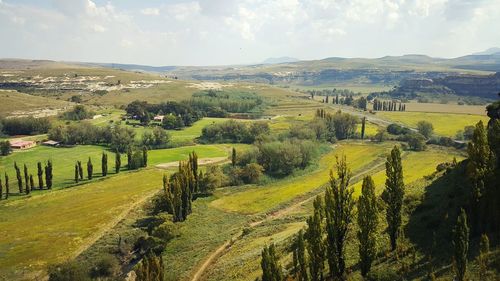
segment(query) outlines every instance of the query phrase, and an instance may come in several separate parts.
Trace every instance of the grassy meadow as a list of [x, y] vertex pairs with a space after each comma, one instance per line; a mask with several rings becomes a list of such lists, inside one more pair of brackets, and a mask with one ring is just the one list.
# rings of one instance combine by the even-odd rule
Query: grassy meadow
[[489, 119], [487, 116], [483, 115], [460, 114], [446, 113], [409, 112], [377, 112], [377, 115], [383, 118], [415, 128], [419, 121], [427, 121], [432, 123], [434, 127], [434, 133], [440, 135], [445, 136], [454, 137], [459, 130], [463, 130], [465, 126], [469, 126], [474, 125], [481, 120], [486, 123]]

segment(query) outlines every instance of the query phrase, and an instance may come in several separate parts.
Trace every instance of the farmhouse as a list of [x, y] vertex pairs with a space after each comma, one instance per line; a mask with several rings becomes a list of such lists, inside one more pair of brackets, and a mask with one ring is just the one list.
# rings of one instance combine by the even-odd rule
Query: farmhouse
[[164, 116], [165, 115], [156, 115], [158, 116], [154, 116], [154, 121], [163, 122]]
[[33, 147], [36, 146], [36, 142], [32, 141], [16, 140], [12, 141], [10, 141], [10, 144], [11, 148], [15, 149], [19, 149], [23, 150], [24, 149], [28, 149]]

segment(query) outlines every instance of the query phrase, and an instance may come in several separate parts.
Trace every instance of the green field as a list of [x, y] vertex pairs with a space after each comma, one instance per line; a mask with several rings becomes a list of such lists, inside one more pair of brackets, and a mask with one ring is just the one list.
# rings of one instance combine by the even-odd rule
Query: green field
[[409, 126], [415, 128], [419, 121], [427, 121], [432, 123], [434, 127], [434, 133], [440, 135], [445, 136], [454, 137], [459, 130], [463, 130], [465, 126], [474, 125], [481, 120], [486, 123], [489, 120], [487, 116], [464, 114], [442, 113], [411, 112], [410, 112], [377, 112], [377, 115], [395, 122], [401, 123]]
[[0, 212], [2, 216], [0, 223], [0, 274], [9, 280], [17, 279], [22, 275], [29, 273], [36, 273], [48, 264], [61, 262], [72, 256], [79, 248], [91, 242], [92, 237], [107, 229], [122, 213], [127, 211], [133, 204], [138, 202], [160, 189], [161, 185], [162, 172], [154, 168], [131, 173], [124, 173], [108, 179], [79, 186], [70, 189], [47, 193], [24, 200], [18, 200], [0, 205]]
[[334, 168], [336, 156], [345, 155], [352, 171], [356, 172], [378, 158], [383, 157], [390, 147], [390, 144], [384, 144], [340, 143], [330, 152], [323, 156], [319, 161], [318, 169], [303, 176], [292, 178], [262, 187], [260, 186], [250, 188], [228, 195], [216, 200], [212, 204], [213, 206], [224, 210], [248, 214], [263, 212], [291, 200], [296, 197], [302, 195], [319, 187], [328, 182], [330, 169]]

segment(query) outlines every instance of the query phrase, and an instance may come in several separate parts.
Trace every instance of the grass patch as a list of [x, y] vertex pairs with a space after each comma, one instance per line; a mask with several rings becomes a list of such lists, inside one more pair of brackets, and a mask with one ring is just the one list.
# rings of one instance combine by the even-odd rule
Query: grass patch
[[442, 113], [411, 112], [410, 112], [377, 112], [377, 115], [395, 122], [399, 122], [414, 128], [416, 127], [419, 121], [427, 121], [432, 123], [434, 127], [434, 133], [438, 134], [438, 135], [454, 137], [459, 130], [463, 130], [465, 126], [474, 125], [481, 120], [486, 123], [489, 119], [487, 116], [464, 114]]

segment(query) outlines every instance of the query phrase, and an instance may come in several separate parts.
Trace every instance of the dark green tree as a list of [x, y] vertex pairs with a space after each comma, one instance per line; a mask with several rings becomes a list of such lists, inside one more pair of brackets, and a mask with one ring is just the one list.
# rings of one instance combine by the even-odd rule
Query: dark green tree
[[261, 266], [263, 274], [262, 275], [262, 281], [279, 281], [283, 280], [283, 275], [281, 267], [275, 248], [274, 244], [272, 244], [268, 247], [264, 247], [262, 254]]
[[361, 139], [364, 139], [365, 134], [366, 118], [367, 117], [363, 117], [362, 119], [361, 134]]
[[31, 173], [29, 177], [30, 185], [30, 189], [33, 190], [34, 190], [34, 185], [35, 187], [34, 183], [34, 179], [32, 174]]
[[93, 177], [93, 166], [90, 156], [87, 163], [87, 176], [90, 181]]
[[48, 160], [45, 169], [45, 175], [47, 188], [50, 189], [52, 188], [53, 178], [53, 168], [52, 161], [50, 160]]
[[363, 180], [361, 197], [358, 200], [358, 215], [357, 220], [359, 229], [357, 235], [359, 241], [359, 245], [360, 267], [362, 276], [365, 276], [370, 270], [372, 264], [376, 257], [376, 240], [377, 236], [376, 233], [378, 225], [378, 217], [377, 198], [375, 194], [375, 185], [371, 176], [366, 176]]
[[8, 199], [10, 191], [9, 188], [9, 178], [6, 172], [5, 175], [5, 188], [6, 190], [5, 195], [5, 199]]
[[387, 205], [386, 216], [391, 245], [391, 249], [394, 251], [397, 245], [398, 236], [402, 222], [402, 210], [404, 194], [403, 169], [401, 159], [401, 154], [400, 149], [395, 145], [387, 159], [386, 164], [386, 178], [385, 187], [383, 198]]
[[3, 194], [3, 185], [1, 179], [0, 180], [0, 200], [2, 200]]
[[42, 164], [43, 163], [39, 162], [37, 164], [37, 169], [38, 183], [39, 189], [42, 190], [44, 185], [43, 178], [43, 171]]
[[164, 281], [165, 279], [164, 272], [164, 268], [162, 256], [157, 256], [151, 253], [142, 259], [142, 260], [136, 267], [135, 273], [137, 274], [136, 281]]
[[456, 278], [457, 281], [464, 281], [467, 269], [467, 259], [469, 244], [469, 228], [467, 224], [467, 216], [464, 210], [462, 208], [458, 217], [456, 224], [453, 230], [453, 235], [452, 239], [453, 247], [453, 256], [455, 268]]
[[143, 146], [142, 153], [143, 162], [142, 167], [147, 167], [148, 163], [148, 148], [145, 146]]
[[130, 145], [127, 149], [127, 168], [130, 170], [134, 168], [132, 168], [133, 164], [133, 152], [131, 147]]
[[482, 234], [480, 240], [480, 252], [477, 259], [479, 270], [480, 279], [478, 280], [487, 280], [488, 278], [488, 265], [489, 261], [488, 258], [490, 249], [490, 245], [488, 236], [486, 234]]
[[307, 270], [308, 266], [306, 258], [306, 251], [303, 230], [300, 230], [298, 234], [295, 242], [293, 255], [294, 261], [294, 270], [295, 276], [298, 281], [308, 281], [309, 279]]
[[116, 151], [115, 156], [115, 173], [119, 173], [120, 172], [121, 164], [121, 156], [119, 151]]
[[327, 256], [331, 275], [339, 279], [345, 279], [345, 245], [348, 232], [353, 218], [354, 201], [352, 196], [353, 190], [349, 188], [351, 173], [347, 165], [345, 155], [339, 160], [337, 157], [337, 178], [335, 178], [332, 171], [330, 171], [330, 185], [326, 188], [325, 197], [325, 211], [327, 239]]
[[28, 194], [30, 193], [31, 189], [30, 185], [28, 169], [25, 163], [24, 166], [24, 171], [25, 187], [25, 193]]
[[232, 150], [231, 159], [231, 163], [234, 168], [236, 166], [237, 156], [236, 150], [233, 146]]
[[323, 241], [323, 228], [321, 223], [323, 216], [323, 207], [322, 200], [319, 195], [315, 200], [315, 206], [313, 215], [307, 219], [307, 223], [308, 227], [306, 231], [307, 247], [309, 258], [309, 268], [310, 276], [312, 281], [323, 281], [323, 275], [325, 256], [325, 247]]
[[79, 174], [80, 181], [83, 180], [83, 169], [81, 161], [77, 161], [78, 170], [78, 174]]
[[23, 189], [22, 178], [20, 169], [15, 161], [14, 166], [14, 167], [16, 171], [16, 175], [19, 191], [20, 195], [21, 194], [23, 193]]
[[79, 173], [78, 164], [75, 164], [74, 177], [75, 184], [76, 183], [80, 182], [79, 181]]
[[101, 164], [102, 176], [106, 176], [108, 172], [108, 165], [107, 154], [105, 153], [102, 154]]

